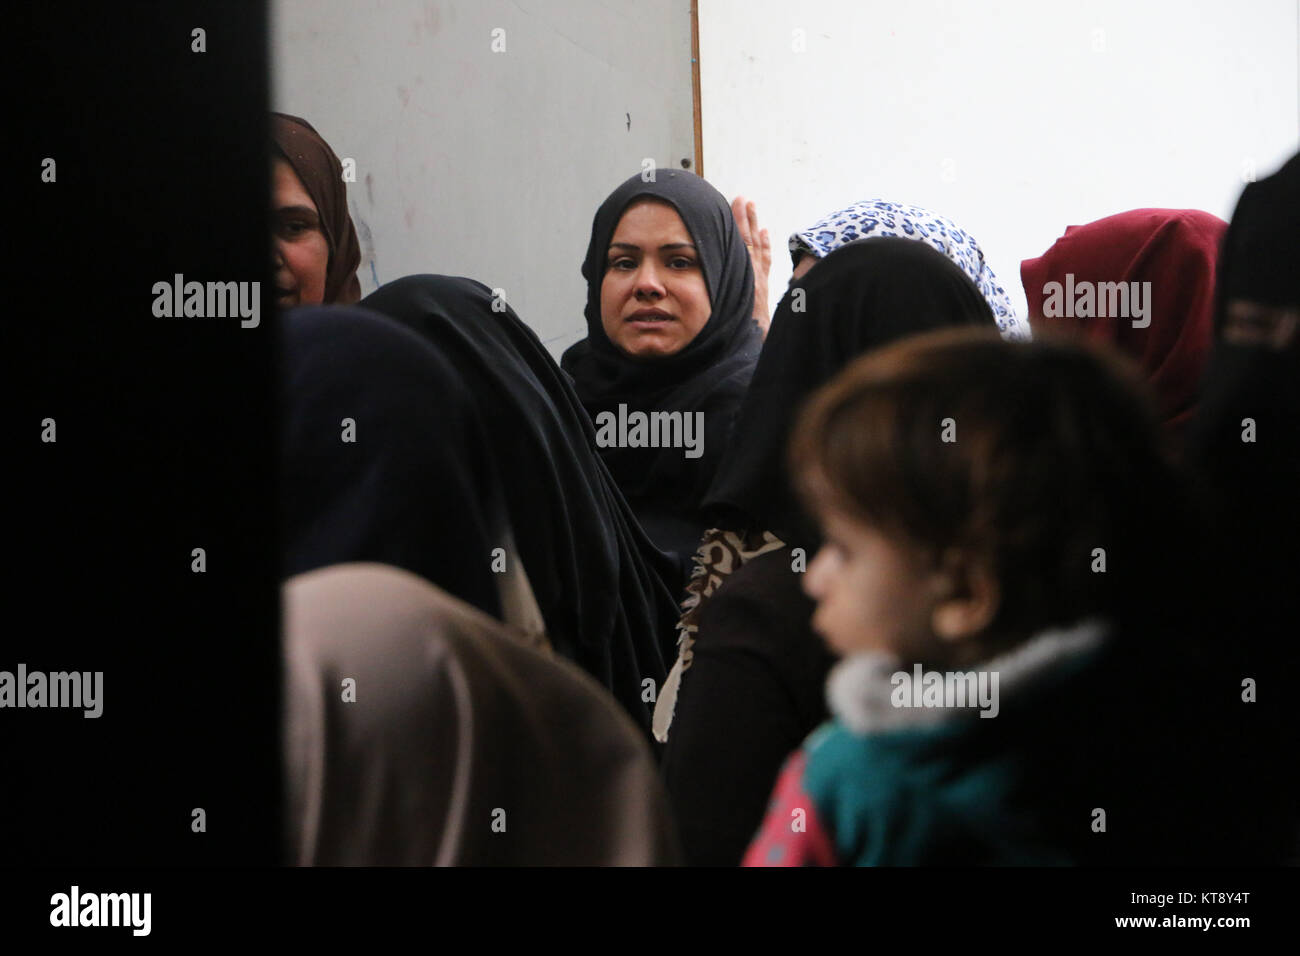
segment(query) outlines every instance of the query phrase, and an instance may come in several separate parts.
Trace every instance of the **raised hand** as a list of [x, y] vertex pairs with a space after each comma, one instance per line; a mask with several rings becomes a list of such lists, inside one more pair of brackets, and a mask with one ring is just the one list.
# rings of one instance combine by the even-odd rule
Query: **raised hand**
[[759, 228], [755, 203], [737, 195], [732, 204], [732, 211], [744, 243], [750, 255], [755, 277], [754, 318], [765, 337], [770, 325], [771, 315], [768, 305], [768, 279], [772, 262], [771, 244], [768, 230]]

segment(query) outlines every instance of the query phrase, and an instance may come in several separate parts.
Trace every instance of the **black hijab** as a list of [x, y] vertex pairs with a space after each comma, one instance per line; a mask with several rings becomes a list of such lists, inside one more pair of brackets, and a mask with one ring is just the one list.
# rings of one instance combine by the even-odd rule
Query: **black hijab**
[[[485, 429], [470, 401], [468, 388], [450, 364], [418, 336], [389, 319], [354, 306], [314, 306], [288, 311], [282, 322], [284, 429], [281, 440], [283, 573], [285, 577], [344, 562], [380, 562], [410, 571], [497, 618], [501, 614], [491, 552], [503, 542], [507, 522], [485, 440]], [[354, 422], [354, 441], [345, 441], [346, 418]]]
[[468, 279], [426, 275], [401, 278], [366, 297], [362, 304], [405, 324], [455, 366], [484, 423], [483, 439], [503, 478], [503, 493], [515, 541], [554, 647], [604, 684], [639, 723], [648, 728], [651, 703], [641, 699], [646, 677], [661, 685], [675, 637], [676, 602], [665, 581], [673, 571], [643, 533], [594, 449], [594, 429], [567, 379], [533, 332], [483, 284]]
[[[1214, 320], [1215, 345], [1202, 387], [1202, 400], [1209, 403], [1195, 429], [1195, 440], [1204, 465], [1215, 470], [1222, 481], [1275, 482], [1276, 489], [1300, 487], [1300, 481], [1288, 482], [1300, 475], [1300, 455], [1295, 438], [1300, 421], [1300, 335], [1285, 350], [1229, 343], [1223, 337], [1228, 305], [1234, 300], [1247, 300], [1270, 306], [1300, 308], [1300, 180], [1300, 153], [1271, 176], [1245, 185], [1224, 238], [1219, 261]], [[1260, 438], [1255, 444], [1241, 441], [1242, 418], [1254, 418]], [[1256, 473], [1248, 480], [1244, 472], [1234, 479], [1229, 472], [1238, 466]], [[1260, 496], [1246, 495], [1258, 503]]]
[[1246, 185], [1240, 197], [1228, 229], [1219, 265], [1219, 291], [1216, 312], [1216, 333], [1221, 333], [1227, 303], [1233, 299], [1246, 299], [1281, 307], [1300, 307], [1300, 270], [1295, 268], [1300, 243], [1300, 157], [1295, 155], [1273, 175]]
[[[1220, 569], [1221, 581], [1236, 607], [1231, 612], [1244, 624], [1249, 617], [1259, 629], [1272, 630], [1283, 624], [1292, 630], [1298, 613], [1294, 551], [1300, 528], [1300, 335], [1285, 349], [1228, 343], [1222, 337], [1229, 302], [1240, 299], [1283, 308], [1300, 308], [1300, 154], [1273, 175], [1245, 186], [1225, 236], [1219, 267], [1214, 350], [1204, 380], [1201, 409], [1191, 436], [1191, 450], [1221, 537], [1219, 555], [1232, 557]], [[1254, 423], [1254, 441], [1243, 441], [1247, 419]]]
[[785, 462], [790, 428], [803, 402], [856, 356], [905, 336], [949, 326], [984, 325], [997, 328], [994, 314], [977, 287], [958, 265], [926, 244], [903, 238], [881, 237], [850, 242], [828, 255], [786, 293], [776, 311], [762, 354], [739, 415], [731, 446], [705, 502], [716, 525], [738, 531], [771, 531], [788, 544], [812, 548], [818, 539], [797, 503], [787, 477]]
[[[704, 413], [704, 446], [701, 458], [687, 460], [679, 449], [602, 447], [600, 453], [632, 507], [657, 543], [668, 551], [691, 553], [703, 528], [699, 508], [723, 453], [734, 417], [762, 347], [762, 335], [753, 317], [754, 277], [750, 259], [726, 199], [704, 179], [684, 170], [656, 169], [653, 182], [645, 182], [638, 173], [619, 186], [597, 210], [582, 273], [589, 286], [585, 316], [589, 337], [566, 350], [561, 365], [572, 377], [579, 398], [593, 420], [602, 411], [616, 412], [625, 403], [630, 411]], [[683, 349], [672, 356], [650, 359], [631, 357], [615, 346], [604, 333], [600, 301], [610, 242], [626, 208], [636, 199], [653, 198], [669, 203], [681, 217], [696, 246], [711, 304], [711, 316], [699, 334]]]

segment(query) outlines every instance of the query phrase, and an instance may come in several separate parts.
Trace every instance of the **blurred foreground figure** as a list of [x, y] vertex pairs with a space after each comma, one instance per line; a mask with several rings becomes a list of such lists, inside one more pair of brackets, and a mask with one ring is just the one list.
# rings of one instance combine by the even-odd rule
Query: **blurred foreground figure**
[[346, 564], [295, 576], [284, 585], [285, 732], [290, 860], [299, 865], [655, 865], [677, 862], [665, 801], [645, 739], [613, 700], [579, 669], [517, 643], [498, 622], [409, 572], [377, 564]]
[[[1010, 344], [978, 328], [940, 330], [898, 341], [863, 356], [815, 394], [792, 430], [791, 474], [824, 540], [801, 582], [815, 605], [811, 626], [841, 658], [826, 681], [831, 716], [786, 762], [762, 831], [745, 856], [748, 865], [1235, 865], [1279, 862], [1283, 828], [1255, 740], [1242, 740], [1238, 680], [1224, 667], [1229, 636], [1204, 629], [1205, 602], [1197, 599], [1194, 536], [1184, 476], [1176, 466], [1152, 393], [1135, 367], [1108, 351], [1044, 338]], [[961, 439], [946, 442], [934, 425], [947, 415]]]
[[1300, 727], [1293, 702], [1293, 682], [1300, 661], [1296, 637], [1300, 606], [1295, 546], [1300, 530], [1300, 354], [1300, 156], [1296, 156], [1273, 175], [1246, 186], [1235, 209], [1218, 264], [1213, 353], [1204, 380], [1189, 444], [1210, 521], [1206, 593], [1211, 596], [1215, 631], [1223, 636], [1223, 671], [1243, 700], [1235, 715], [1237, 736], [1249, 750], [1244, 759], [1268, 771], [1264, 791], [1290, 816], [1289, 860], [1300, 862], [1300, 791], [1294, 747]]

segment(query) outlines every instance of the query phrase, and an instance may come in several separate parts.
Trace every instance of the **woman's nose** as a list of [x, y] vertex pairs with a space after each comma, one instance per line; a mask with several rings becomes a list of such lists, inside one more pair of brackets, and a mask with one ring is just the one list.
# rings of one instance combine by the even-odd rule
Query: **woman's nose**
[[647, 261], [640, 266], [637, 272], [634, 288], [634, 293], [639, 297], [651, 296], [662, 297], [665, 293], [664, 287], [658, 276], [658, 270], [654, 264]]

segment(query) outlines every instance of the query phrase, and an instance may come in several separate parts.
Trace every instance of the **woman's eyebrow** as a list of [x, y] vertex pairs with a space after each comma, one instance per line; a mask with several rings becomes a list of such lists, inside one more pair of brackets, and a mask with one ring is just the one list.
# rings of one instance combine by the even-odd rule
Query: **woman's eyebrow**
[[297, 205], [277, 207], [274, 211], [277, 215], [302, 215], [314, 218], [318, 218], [318, 214], [317, 210], [309, 206]]
[[[696, 247], [691, 243], [681, 242], [663, 244], [659, 246], [659, 250], [688, 249], [695, 251]], [[623, 242], [613, 242], [609, 245], [611, 250], [617, 248], [636, 250], [642, 249], [638, 244]]]

